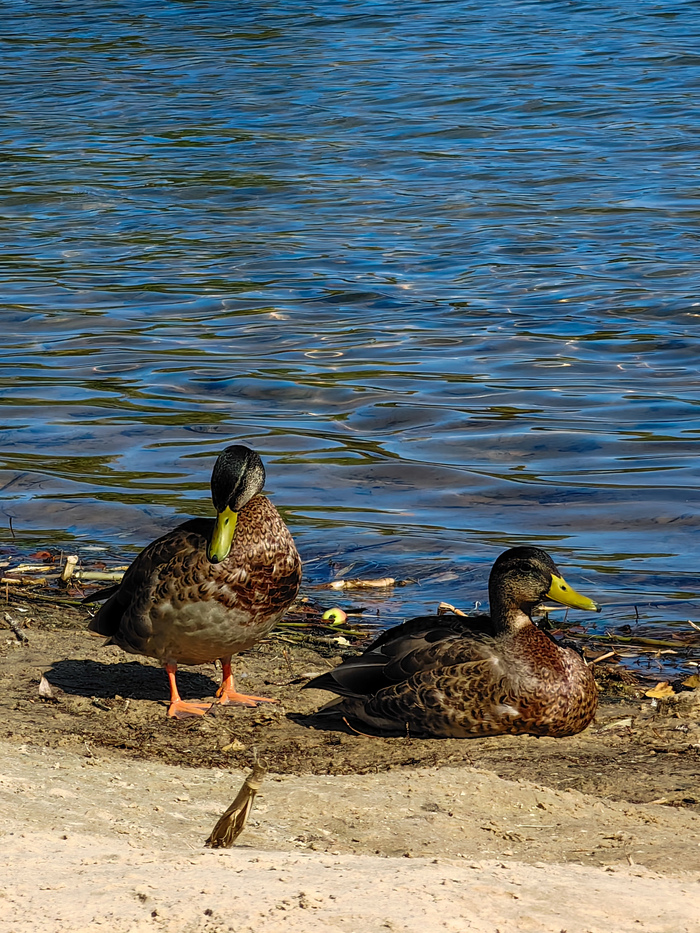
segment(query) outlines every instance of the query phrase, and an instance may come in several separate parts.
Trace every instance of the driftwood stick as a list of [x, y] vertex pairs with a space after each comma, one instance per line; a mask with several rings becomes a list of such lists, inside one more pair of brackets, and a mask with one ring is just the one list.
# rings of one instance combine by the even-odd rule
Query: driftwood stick
[[126, 567], [111, 571], [77, 571], [74, 578], [81, 581], [102, 581], [119, 582], [123, 578]]
[[17, 577], [8, 576], [4, 576], [0, 579], [0, 583], [5, 584], [8, 589], [10, 585], [17, 586], [34, 586], [41, 585], [46, 586], [48, 581], [50, 578], [46, 576], [38, 577], [34, 577], [22, 575]]
[[66, 557], [66, 561], [60, 576], [61, 583], [66, 584], [73, 575], [77, 566], [79, 559], [77, 555], [70, 555]]
[[24, 643], [28, 642], [28, 638], [21, 628], [19, 623], [17, 622], [6, 612], [4, 615], [5, 620], [11, 630], [17, 638], [19, 642]]

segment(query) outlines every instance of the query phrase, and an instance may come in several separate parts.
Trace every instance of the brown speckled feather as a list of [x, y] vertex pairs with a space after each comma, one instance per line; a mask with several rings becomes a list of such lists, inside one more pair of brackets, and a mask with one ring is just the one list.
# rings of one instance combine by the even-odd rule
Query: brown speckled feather
[[129, 652], [157, 658], [163, 663], [202, 663], [239, 652], [254, 644], [272, 628], [295, 598], [301, 579], [301, 563], [291, 535], [278, 512], [266, 497], [257, 494], [240, 510], [230, 553], [221, 563], [211, 563], [207, 557], [207, 545], [214, 527], [213, 519], [193, 519], [179, 526], [147, 546], [130, 566], [119, 586], [100, 609], [90, 625], [91, 630], [110, 637], [112, 642]]
[[597, 706], [597, 690], [591, 672], [573, 650], [560, 647], [533, 625], [511, 637], [466, 636], [448, 639], [404, 657], [402, 666], [416, 671], [399, 682], [379, 689], [369, 697], [350, 697], [342, 704], [347, 712], [383, 731], [398, 730], [416, 735], [459, 737], [522, 733], [560, 737], [577, 733], [591, 723]]

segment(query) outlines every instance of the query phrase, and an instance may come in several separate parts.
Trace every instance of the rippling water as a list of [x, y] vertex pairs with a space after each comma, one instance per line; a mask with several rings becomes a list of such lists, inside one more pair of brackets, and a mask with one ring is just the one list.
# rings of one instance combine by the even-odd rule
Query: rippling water
[[606, 604], [599, 632], [641, 619], [645, 631], [685, 631], [700, 607], [695, 543], [700, 522], [699, 442], [700, 24], [695, 3], [599, 2], [242, 3], [174, 0], [47, 2], [6, 3], [0, 47], [2, 190], [0, 201], [0, 313], [3, 332], [0, 541], [23, 552], [52, 543], [83, 549], [101, 547], [123, 559], [184, 515], [209, 513], [208, 479], [215, 452], [237, 438], [256, 446], [268, 465], [268, 486], [299, 542], [311, 584], [343, 572], [411, 577], [420, 583], [371, 600], [386, 621], [433, 608], [440, 597], [465, 607], [484, 597], [488, 568], [499, 551], [514, 543], [539, 542], [553, 553], [573, 584]]

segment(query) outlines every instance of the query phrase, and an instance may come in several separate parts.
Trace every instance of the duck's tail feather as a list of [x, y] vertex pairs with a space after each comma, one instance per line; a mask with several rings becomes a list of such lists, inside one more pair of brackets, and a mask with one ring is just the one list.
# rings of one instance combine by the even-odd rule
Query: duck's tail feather
[[120, 586], [120, 582], [113, 585], [96, 591], [84, 597], [81, 602], [84, 604], [106, 600], [115, 594]]

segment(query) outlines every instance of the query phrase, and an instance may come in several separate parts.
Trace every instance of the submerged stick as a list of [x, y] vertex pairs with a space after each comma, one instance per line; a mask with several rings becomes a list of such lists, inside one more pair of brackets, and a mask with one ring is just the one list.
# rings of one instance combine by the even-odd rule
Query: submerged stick
[[587, 635], [586, 637], [592, 640], [602, 640], [610, 642], [619, 642], [636, 646], [660, 648], [672, 648], [676, 650], [694, 646], [693, 642], [683, 642], [681, 641], [673, 642], [666, 640], [635, 636], [624, 636], [606, 633], [605, 635]]
[[204, 845], [214, 848], [221, 847], [230, 848], [244, 829], [253, 806], [254, 799], [267, 772], [267, 767], [255, 758], [253, 765], [253, 769], [244, 782], [235, 799], [231, 805], [219, 819]]

